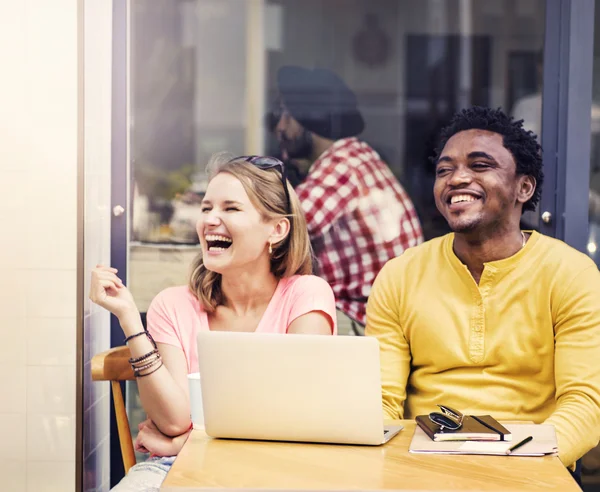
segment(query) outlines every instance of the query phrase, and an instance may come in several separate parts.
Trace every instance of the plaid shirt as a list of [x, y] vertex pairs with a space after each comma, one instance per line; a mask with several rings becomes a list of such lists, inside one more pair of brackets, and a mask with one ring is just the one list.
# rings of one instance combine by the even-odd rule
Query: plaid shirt
[[353, 137], [338, 140], [314, 162], [306, 179], [296, 190], [305, 213], [312, 244], [319, 263], [319, 273], [331, 286], [335, 295], [337, 308], [353, 319], [364, 325], [365, 319], [366, 303], [376, 276], [387, 261], [399, 255], [406, 249], [423, 242], [422, 230], [412, 202], [398, 181], [387, 166], [370, 146]]

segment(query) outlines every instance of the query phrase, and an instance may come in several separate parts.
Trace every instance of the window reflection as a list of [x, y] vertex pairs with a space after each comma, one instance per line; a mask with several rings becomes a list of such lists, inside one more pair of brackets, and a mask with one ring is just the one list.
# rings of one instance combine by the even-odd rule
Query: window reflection
[[600, 226], [600, 13], [596, 8], [595, 15], [594, 42], [593, 79], [592, 94], [591, 129], [591, 151], [590, 174], [589, 207], [589, 238], [587, 246], [587, 252], [592, 259], [599, 265], [600, 265]]
[[[357, 138], [375, 150], [403, 188], [416, 211], [425, 239], [445, 234], [448, 229], [433, 202], [434, 167], [429, 160], [438, 132], [456, 110], [475, 104], [506, 108], [539, 135], [540, 129], [544, 0], [511, 1], [433, 0], [319, 0], [135, 0], [131, 2], [131, 126], [130, 141], [133, 211], [130, 252], [130, 284], [143, 309], [157, 292], [168, 285], [184, 283], [189, 260], [197, 251], [194, 225], [206, 183], [205, 164], [213, 153], [225, 150], [237, 154], [266, 154], [289, 158], [291, 182], [300, 187], [312, 167], [315, 156], [286, 156], [275, 131], [282, 108], [277, 79], [281, 67], [324, 68], [339, 76], [355, 95], [357, 108], [365, 123]], [[537, 214], [524, 217], [525, 226], [536, 227]]]

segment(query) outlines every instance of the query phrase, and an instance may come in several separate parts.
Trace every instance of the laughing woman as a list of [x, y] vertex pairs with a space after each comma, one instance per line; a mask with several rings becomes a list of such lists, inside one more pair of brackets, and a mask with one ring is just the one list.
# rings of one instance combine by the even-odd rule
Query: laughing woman
[[92, 271], [90, 299], [118, 317], [132, 355], [131, 363], [136, 374], [141, 401], [149, 419], [141, 425], [135, 448], [156, 455], [147, 461], [134, 466], [127, 475], [113, 490], [121, 492], [157, 490], [188, 435], [191, 424], [187, 374], [198, 371], [196, 336], [199, 331], [239, 331], [290, 334], [337, 334], [333, 291], [324, 280], [312, 275], [312, 255], [306, 224], [297, 197], [286, 179], [284, 165], [275, 158], [257, 156], [245, 156], [229, 160], [214, 160], [210, 166], [213, 170], [201, 208], [197, 229], [202, 251], [194, 262], [188, 286], [167, 288], [156, 296], [147, 313], [147, 333], [143, 327], [134, 300], [119, 278], [115, 269], [99, 266]]

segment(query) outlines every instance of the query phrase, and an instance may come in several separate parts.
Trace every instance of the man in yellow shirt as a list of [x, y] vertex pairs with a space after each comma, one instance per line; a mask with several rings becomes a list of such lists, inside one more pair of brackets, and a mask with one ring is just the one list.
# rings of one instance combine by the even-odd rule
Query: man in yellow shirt
[[500, 419], [519, 419], [555, 425], [561, 461], [568, 467], [599, 442], [600, 432], [600, 272], [591, 259], [562, 242], [533, 231], [520, 231], [520, 218], [523, 210], [533, 210], [539, 201], [543, 179], [541, 151], [534, 134], [523, 129], [521, 121], [514, 121], [499, 110], [472, 107], [457, 114], [442, 134], [436, 158], [436, 178], [434, 188], [436, 206], [454, 232], [407, 250], [399, 257], [388, 262], [377, 277], [368, 302], [366, 333], [379, 339], [381, 351], [383, 403], [386, 419], [410, 418], [436, 410], [436, 404], [444, 404], [467, 413], [488, 413]]

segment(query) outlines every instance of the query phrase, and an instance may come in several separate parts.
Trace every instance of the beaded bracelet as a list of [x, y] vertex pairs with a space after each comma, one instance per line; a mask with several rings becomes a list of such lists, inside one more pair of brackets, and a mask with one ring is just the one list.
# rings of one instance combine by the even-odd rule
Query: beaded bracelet
[[162, 361], [160, 361], [160, 364], [156, 368], [149, 372], [144, 374], [134, 373], [136, 377], [143, 377], [148, 376], [152, 374], [161, 368], [163, 365]]
[[134, 373], [146, 370], [147, 369], [157, 363], [161, 360], [160, 356], [158, 356], [149, 360], [145, 361], [142, 363], [137, 365], [133, 365], [131, 366]]
[[146, 371], [152, 368], [158, 364], [162, 364], [162, 362], [159, 358], [151, 363], [145, 366], [137, 368], [134, 371], [134, 375], [137, 377]]
[[131, 358], [127, 361], [132, 365], [141, 362], [142, 362], [147, 358], [148, 358], [154, 354], [158, 354], [159, 353], [157, 349], [155, 349], [139, 357], [135, 358]]
[[144, 363], [145, 364], [136, 366], [132, 365], [132, 369], [135, 371], [142, 371], [146, 369], [147, 369], [153, 365], [158, 361], [162, 359], [161, 358], [160, 355], [156, 355], [158, 356], [148, 361], [144, 361]]
[[134, 359], [129, 360], [131, 367], [135, 374], [142, 370], [147, 369], [157, 362], [161, 360], [160, 354], [157, 349], [142, 356]]

